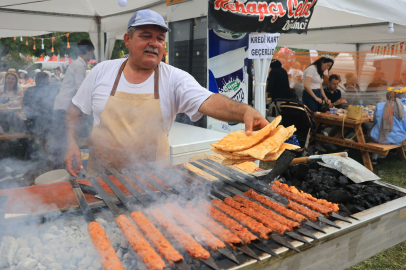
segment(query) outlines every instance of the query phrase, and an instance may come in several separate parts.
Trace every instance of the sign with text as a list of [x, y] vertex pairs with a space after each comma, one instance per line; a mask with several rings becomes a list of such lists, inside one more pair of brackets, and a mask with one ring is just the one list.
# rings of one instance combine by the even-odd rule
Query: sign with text
[[251, 59], [272, 59], [276, 47], [279, 39], [280, 35], [279, 33], [274, 34], [258, 33], [252, 33], [249, 35], [249, 39], [248, 58]]
[[308, 26], [314, 10], [317, 0], [207, 0], [209, 3], [209, 9], [208, 13], [209, 21], [209, 28], [218, 30], [238, 32], [260, 32], [273, 33], [306, 34]]

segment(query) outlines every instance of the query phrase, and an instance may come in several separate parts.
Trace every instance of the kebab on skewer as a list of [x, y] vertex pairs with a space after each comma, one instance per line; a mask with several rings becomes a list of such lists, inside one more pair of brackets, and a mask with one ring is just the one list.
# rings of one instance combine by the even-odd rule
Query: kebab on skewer
[[197, 210], [196, 208], [189, 204], [187, 204], [186, 207], [188, 213], [192, 215], [194, 219], [205, 227], [216, 235], [222, 240], [226, 243], [232, 246], [238, 244], [242, 244], [243, 242], [238, 236], [223, 227]]
[[256, 221], [252, 218], [237, 210], [227, 205], [221, 201], [217, 199], [212, 199], [211, 203], [225, 213], [229, 215], [248, 227], [251, 230], [256, 233], [260, 235], [261, 238], [265, 239], [269, 239], [268, 233], [269, 235], [272, 231], [272, 229], [265, 227], [263, 224]]
[[229, 206], [240, 211], [247, 216], [248, 216], [254, 219], [263, 224], [267, 227], [281, 235], [283, 235], [285, 231], [292, 230], [286, 226], [281, 224], [257, 211], [248, 208], [236, 201], [231, 198], [226, 198], [224, 199], [224, 203]]
[[199, 224], [191, 219], [185, 214], [178, 210], [174, 205], [168, 203], [164, 206], [166, 210], [168, 210], [173, 219], [177, 222], [183, 226], [191, 233], [206, 245], [206, 246], [214, 251], [221, 248], [225, 248], [227, 246], [211, 233]]
[[289, 202], [286, 208], [291, 209], [296, 212], [298, 212], [302, 214], [312, 221], [316, 222], [317, 221], [320, 214], [295, 202], [288, 199]]
[[200, 209], [204, 211], [216, 220], [224, 225], [233, 232], [247, 244], [252, 243], [250, 242], [259, 239], [247, 229], [243, 227], [243, 226], [220, 211], [208, 203], [202, 202], [199, 205]]
[[143, 261], [146, 265], [148, 269], [153, 270], [163, 270], [166, 266], [162, 259], [151, 246], [148, 242], [137, 229], [134, 224], [130, 222], [130, 221], [124, 214], [116, 218], [116, 222], [118, 226], [127, 240], [134, 250]]
[[91, 239], [98, 254], [101, 259], [102, 266], [104, 270], [124, 270], [119, 259], [118, 258], [106, 234], [101, 226], [98, 222], [90, 222], [88, 226], [88, 231]]
[[325, 215], [328, 216], [331, 214], [332, 210], [331, 208], [328, 208], [324, 206], [309, 200], [298, 195], [290, 192], [278, 187], [277, 185], [273, 184], [270, 185], [272, 190], [273, 191], [288, 198], [289, 199], [301, 204], [309, 208]]
[[151, 215], [159, 225], [163, 229], [171, 235], [174, 239], [180, 243], [191, 256], [197, 259], [207, 259], [210, 257], [210, 253], [206, 250], [199, 244], [189, 235], [185, 232], [164, 214], [161, 210], [157, 209], [153, 209], [149, 211]]
[[300, 223], [304, 222], [308, 219], [306, 217], [291, 210], [286, 208], [279, 204], [257, 193], [252, 189], [250, 189], [244, 193], [244, 195], [257, 201], [265, 205], [286, 217]]
[[261, 213], [266, 216], [283, 225], [287, 226], [289, 231], [291, 231], [295, 228], [300, 226], [300, 224], [294, 221], [289, 220], [282, 216], [277, 214], [274, 212], [256, 203], [246, 199], [238, 195], [235, 195], [233, 199], [238, 202], [242, 203], [245, 207], [249, 208]]
[[155, 248], [162, 257], [173, 267], [173, 263], [184, 259], [182, 255], [176, 250], [162, 234], [147, 218], [143, 213], [139, 212], [131, 212], [131, 217], [138, 227], [143, 233], [148, 240]]
[[331, 208], [333, 212], [338, 213], [339, 209], [339, 208], [338, 204], [329, 202], [327, 200], [323, 199], [318, 199], [314, 197], [310, 194], [300, 191], [294, 186], [289, 186], [286, 184], [281, 183], [277, 180], [273, 182], [273, 183], [280, 188], [298, 195], [309, 200], [320, 204], [326, 207]]

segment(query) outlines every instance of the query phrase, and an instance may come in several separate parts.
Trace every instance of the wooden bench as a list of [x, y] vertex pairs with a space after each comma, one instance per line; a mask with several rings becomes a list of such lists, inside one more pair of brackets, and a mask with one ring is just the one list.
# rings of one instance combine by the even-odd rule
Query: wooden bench
[[373, 142], [367, 143], [366, 145], [381, 149], [381, 153], [377, 153], [382, 155], [386, 155], [385, 156], [389, 153], [389, 151], [393, 149], [397, 149], [397, 153], [398, 157], [402, 159], [406, 159], [406, 157], [405, 152], [403, 147], [406, 146], [406, 140], [400, 145], [395, 145], [381, 144]]
[[3, 140], [17, 139], [24, 138], [31, 138], [35, 136], [31, 134], [19, 133], [15, 132], [17, 133], [4, 133], [0, 134], [0, 141]]

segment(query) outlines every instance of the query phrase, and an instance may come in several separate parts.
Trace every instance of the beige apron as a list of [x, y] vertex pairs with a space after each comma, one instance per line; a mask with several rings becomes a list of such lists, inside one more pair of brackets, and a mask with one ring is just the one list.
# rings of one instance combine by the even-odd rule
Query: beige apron
[[138, 94], [116, 91], [117, 86], [127, 61], [127, 59], [120, 68], [109, 97], [100, 117], [100, 123], [96, 126], [94, 126], [90, 136], [89, 151], [89, 159], [87, 169], [87, 177], [98, 175], [103, 172], [103, 168], [111, 167], [118, 170], [127, 169], [147, 169], [156, 166], [167, 166], [169, 163], [169, 146], [168, 135], [164, 127], [159, 98], [159, 69], [157, 65], [154, 76], [154, 93], [148, 94]]

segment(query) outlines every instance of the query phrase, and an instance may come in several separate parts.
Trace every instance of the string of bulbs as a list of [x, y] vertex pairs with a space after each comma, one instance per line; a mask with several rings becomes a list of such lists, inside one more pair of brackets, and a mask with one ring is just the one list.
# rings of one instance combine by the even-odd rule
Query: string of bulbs
[[[55, 36], [47, 38], [41, 38], [41, 49], [44, 50], [44, 40], [51, 40], [52, 44], [51, 52], [54, 52], [54, 48], [53, 43], [56, 39], [64, 36], [67, 38], [67, 48], [70, 49], [69, 36], [72, 33], [65, 33], [67, 34], [58, 35], [60, 36]], [[36, 47], [35, 40], [40, 38], [32, 37], [33, 43], [33, 50], [36, 50]], [[26, 35], [26, 46], [28, 46], [29, 45], [28, 40], [29, 39]], [[21, 35], [20, 40], [22, 42], [23, 42], [23, 38]], [[16, 38], [18, 37], [14, 37], [14, 40], [18, 39]]]

